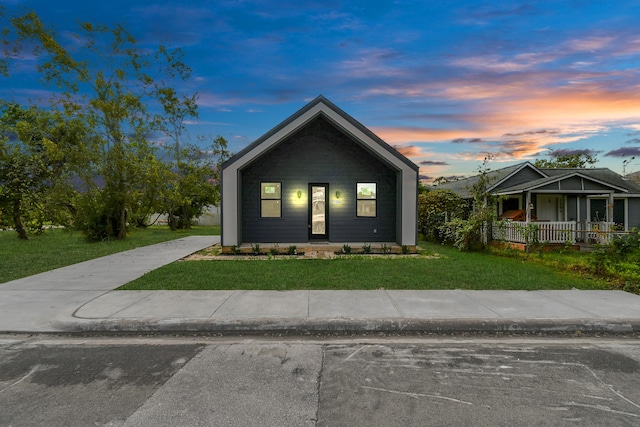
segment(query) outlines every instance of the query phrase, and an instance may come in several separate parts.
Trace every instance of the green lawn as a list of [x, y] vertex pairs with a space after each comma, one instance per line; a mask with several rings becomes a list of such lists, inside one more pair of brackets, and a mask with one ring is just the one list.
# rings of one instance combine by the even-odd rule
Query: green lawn
[[130, 290], [182, 289], [187, 290], [249, 289], [256, 290], [329, 289], [513, 289], [525, 290], [546, 289], [608, 289], [605, 281], [586, 279], [572, 273], [520, 259], [499, 256], [486, 253], [460, 252], [456, 249], [425, 243], [420, 244], [432, 254], [438, 253], [438, 258], [422, 257], [375, 258], [360, 257], [310, 260], [300, 259], [287, 260], [179, 261], [156, 270], [120, 288]]
[[191, 229], [172, 232], [166, 227], [157, 226], [141, 230], [132, 230], [126, 239], [93, 243], [88, 243], [81, 233], [60, 229], [51, 229], [40, 235], [32, 236], [26, 241], [19, 240], [16, 233], [12, 231], [0, 231], [0, 283], [31, 275], [102, 256], [138, 247], [157, 243], [190, 235], [219, 235], [220, 227], [195, 227]]

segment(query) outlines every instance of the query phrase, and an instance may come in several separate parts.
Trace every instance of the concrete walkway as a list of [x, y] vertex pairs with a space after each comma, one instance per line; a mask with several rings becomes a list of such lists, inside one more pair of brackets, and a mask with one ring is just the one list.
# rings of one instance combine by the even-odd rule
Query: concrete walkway
[[168, 332], [255, 333], [282, 332], [299, 333], [343, 331], [364, 332], [384, 331], [463, 332], [640, 332], [640, 296], [618, 291], [443, 291], [378, 290], [363, 291], [111, 291], [147, 272], [219, 242], [217, 236], [199, 236], [185, 238], [120, 253], [6, 283], [0, 285], [0, 332]]

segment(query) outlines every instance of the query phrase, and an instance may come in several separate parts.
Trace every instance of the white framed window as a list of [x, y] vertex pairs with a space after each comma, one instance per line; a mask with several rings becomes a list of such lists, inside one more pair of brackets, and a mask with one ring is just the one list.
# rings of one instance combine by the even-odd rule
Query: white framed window
[[356, 199], [357, 217], [377, 217], [377, 183], [356, 183], [356, 192], [357, 196]]
[[260, 214], [261, 218], [280, 218], [282, 215], [281, 201], [282, 203], [282, 190], [280, 182], [261, 182], [261, 199]]

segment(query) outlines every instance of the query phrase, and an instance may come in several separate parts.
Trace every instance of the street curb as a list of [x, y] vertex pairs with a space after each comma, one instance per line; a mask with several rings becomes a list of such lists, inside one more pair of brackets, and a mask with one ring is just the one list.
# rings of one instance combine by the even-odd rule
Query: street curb
[[57, 322], [52, 325], [56, 332], [79, 333], [194, 333], [260, 334], [275, 333], [285, 333], [291, 335], [301, 335], [311, 333], [362, 333], [366, 332], [409, 333], [415, 332], [440, 334], [455, 333], [584, 333], [610, 333], [627, 334], [640, 333], [640, 319], [403, 319], [346, 319], [342, 318], [330, 319], [282, 319], [264, 318], [259, 319], [225, 320], [199, 319], [104, 319], [96, 320], [80, 319]]

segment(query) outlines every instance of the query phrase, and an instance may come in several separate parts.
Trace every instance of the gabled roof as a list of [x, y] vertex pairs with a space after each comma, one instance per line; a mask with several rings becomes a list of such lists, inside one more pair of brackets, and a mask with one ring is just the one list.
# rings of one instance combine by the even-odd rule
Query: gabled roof
[[[538, 189], [542, 187], [574, 177], [585, 179], [610, 188], [615, 193], [640, 194], [640, 185], [623, 177], [607, 168], [537, 168], [528, 162], [524, 162], [513, 166], [489, 172], [487, 176], [490, 182], [489, 191], [500, 195], [515, 194]], [[479, 181], [480, 175], [469, 178], [440, 185], [437, 189], [451, 189], [465, 199], [471, 197], [472, 186]], [[499, 187], [510, 178], [522, 171], [525, 167], [529, 167], [540, 174], [540, 179], [529, 180], [507, 187]]]
[[[548, 177], [545, 173], [528, 162], [522, 163], [495, 170], [489, 171], [486, 175], [489, 184], [487, 191], [492, 192], [506, 181], [519, 173], [525, 168], [529, 168], [539, 175], [542, 178]], [[470, 177], [445, 183], [437, 186], [436, 189], [446, 189], [451, 190], [458, 194], [463, 198], [468, 198], [472, 197], [471, 193], [474, 185], [481, 179], [481, 175], [476, 175]]]
[[370, 152], [397, 170], [409, 168], [417, 172], [419, 167], [356, 120], [327, 99], [322, 94], [308, 104], [222, 164], [222, 170], [232, 165], [237, 169], [241, 169], [249, 164], [291, 135], [319, 116], [323, 117]]
[[[586, 179], [609, 188], [615, 192], [629, 193], [629, 189], [619, 186], [613, 185], [609, 182], [603, 181], [581, 172], [575, 171], [566, 171], [562, 174], [556, 174], [549, 177], [531, 181], [499, 190], [496, 194], [503, 195], [521, 193], [527, 191], [533, 191], [549, 185], [550, 184], [560, 182], [575, 177]], [[592, 190], [591, 193], [597, 193], [600, 191]], [[564, 191], [559, 189], [559, 193]]]

